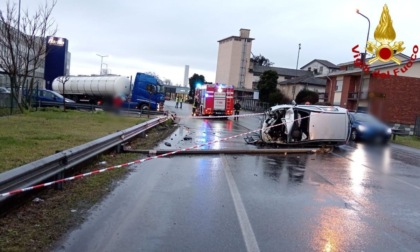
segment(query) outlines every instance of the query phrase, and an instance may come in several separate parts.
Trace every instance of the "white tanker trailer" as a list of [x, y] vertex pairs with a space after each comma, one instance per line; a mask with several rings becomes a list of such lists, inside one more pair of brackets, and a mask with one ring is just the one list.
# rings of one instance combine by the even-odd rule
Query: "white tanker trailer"
[[121, 76], [70, 76], [64, 85], [64, 91], [63, 88], [63, 81], [64, 77], [57, 77], [52, 84], [52, 89], [66, 97], [71, 99], [79, 103], [88, 103], [98, 105], [106, 105], [113, 104], [114, 99], [117, 97], [122, 98], [123, 102], [120, 106], [127, 108], [148, 109], [162, 111], [164, 104], [164, 94], [165, 90], [160, 80], [153, 76], [142, 73], [137, 73], [133, 85], [131, 85], [129, 78]]
[[52, 84], [52, 89], [57, 92], [77, 102], [87, 102], [94, 104], [112, 101], [116, 96], [123, 97], [128, 97], [131, 91], [130, 78], [119, 76], [72, 76], [65, 82], [64, 89], [62, 81], [63, 77], [55, 79]]

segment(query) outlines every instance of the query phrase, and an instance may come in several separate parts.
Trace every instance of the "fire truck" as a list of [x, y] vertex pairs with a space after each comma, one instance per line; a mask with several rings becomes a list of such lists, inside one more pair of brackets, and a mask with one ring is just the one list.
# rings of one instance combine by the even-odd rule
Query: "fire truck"
[[197, 87], [195, 96], [199, 104], [196, 111], [196, 115], [200, 116], [213, 115], [226, 115], [228, 116], [233, 115], [234, 109], [234, 87], [231, 85], [219, 84], [205, 84]]

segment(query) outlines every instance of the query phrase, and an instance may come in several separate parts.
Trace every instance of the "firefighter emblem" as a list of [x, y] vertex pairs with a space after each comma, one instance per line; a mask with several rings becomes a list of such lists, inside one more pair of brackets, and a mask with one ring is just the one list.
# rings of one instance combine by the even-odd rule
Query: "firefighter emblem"
[[378, 60], [385, 62], [393, 61], [398, 64], [401, 64], [401, 61], [394, 56], [402, 52], [405, 48], [402, 41], [397, 41], [393, 42], [396, 37], [396, 33], [393, 27], [392, 22], [387, 5], [385, 4], [383, 8], [379, 23], [375, 30], [374, 34], [375, 42], [368, 41], [366, 50], [370, 53], [376, 56], [368, 61], [370, 65]]

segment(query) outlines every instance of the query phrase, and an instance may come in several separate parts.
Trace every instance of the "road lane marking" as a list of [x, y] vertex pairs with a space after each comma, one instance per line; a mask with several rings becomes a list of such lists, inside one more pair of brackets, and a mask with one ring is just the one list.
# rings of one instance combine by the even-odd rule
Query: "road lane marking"
[[230, 165], [228, 163], [226, 156], [222, 154], [221, 157], [223, 164], [223, 168], [228, 184], [234, 204], [237, 215], [246, 247], [248, 252], [259, 252], [260, 250], [254, 233], [251, 225], [245, 208], [235, 181], [232, 174]]

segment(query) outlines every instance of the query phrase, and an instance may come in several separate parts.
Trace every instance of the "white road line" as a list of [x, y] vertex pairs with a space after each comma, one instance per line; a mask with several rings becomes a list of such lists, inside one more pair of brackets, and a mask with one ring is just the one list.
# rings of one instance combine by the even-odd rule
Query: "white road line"
[[232, 174], [231, 169], [226, 157], [222, 153], [221, 158], [224, 165], [223, 169], [227, 180], [236, 211], [247, 250], [247, 251], [252, 252], [259, 252], [260, 250], [254, 233], [247, 214], [246, 210], [244, 206], [238, 189], [235, 181]]

